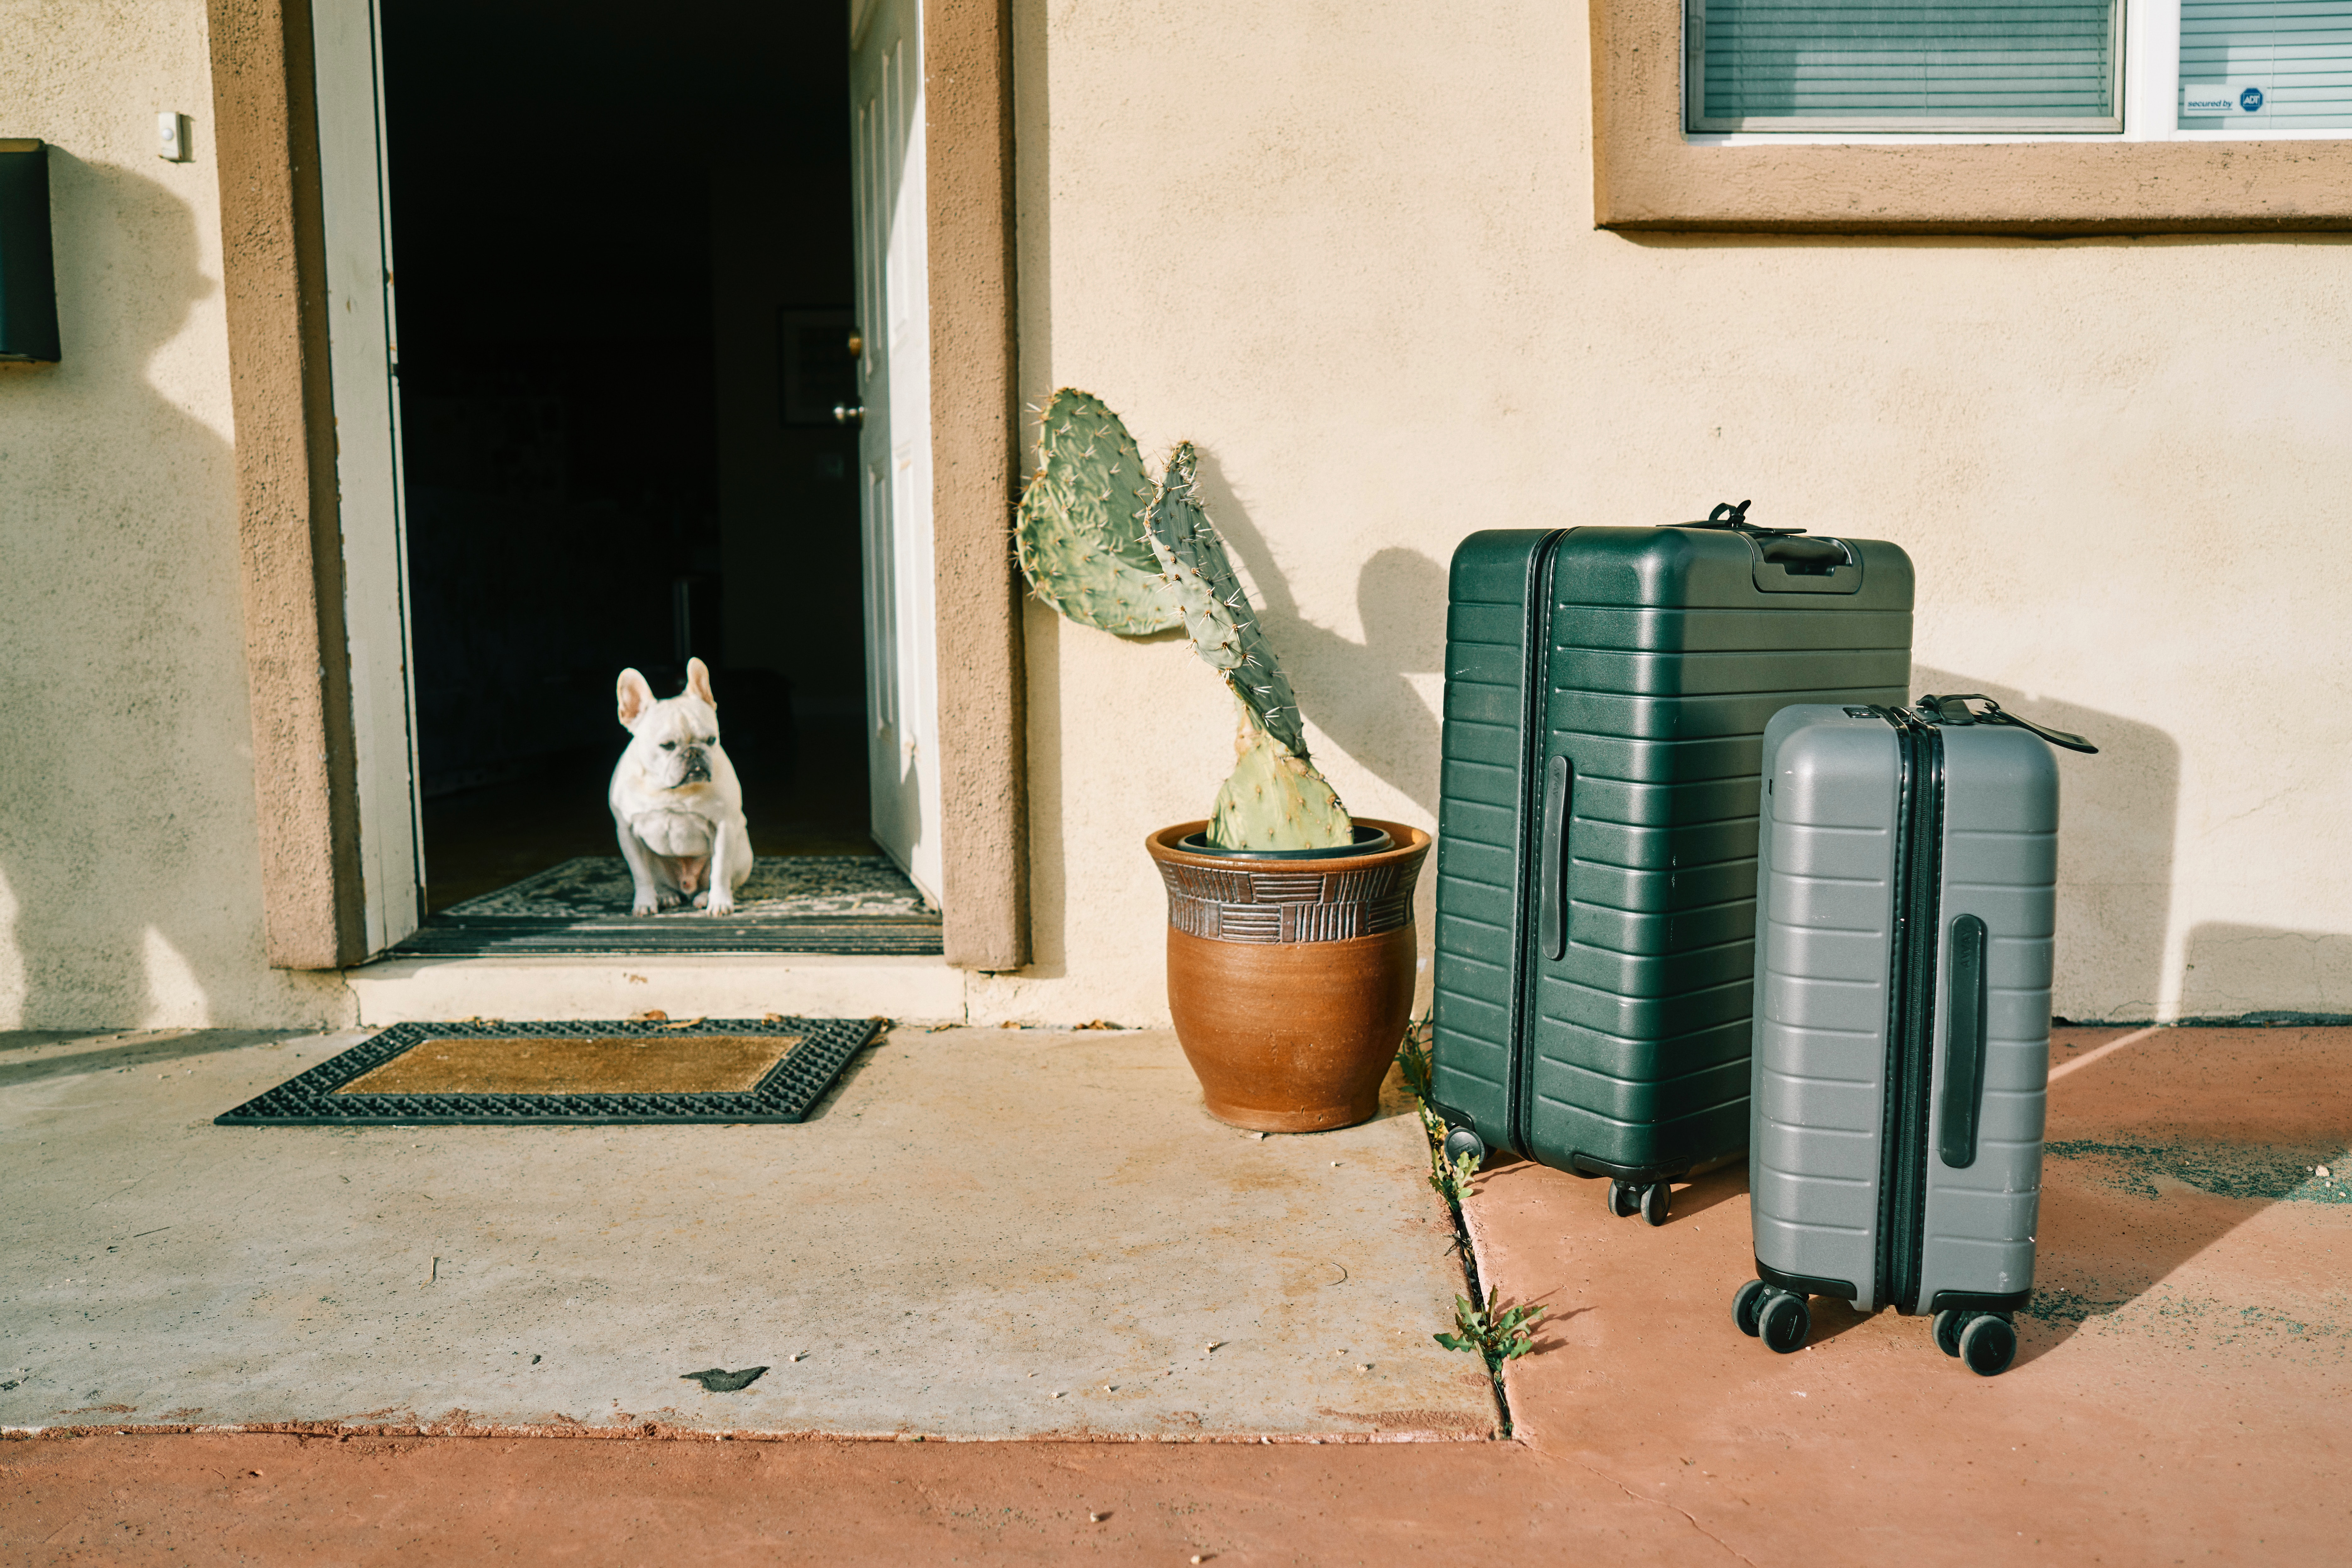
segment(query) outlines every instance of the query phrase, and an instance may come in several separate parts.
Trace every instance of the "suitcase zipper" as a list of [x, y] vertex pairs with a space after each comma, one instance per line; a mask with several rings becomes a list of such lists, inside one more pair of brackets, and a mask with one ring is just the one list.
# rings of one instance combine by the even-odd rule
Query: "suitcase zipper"
[[1876, 1304], [1909, 1312], [1917, 1305], [1924, 1246], [1924, 1217], [1930, 1120], [1928, 1100], [1935, 1003], [1945, 771], [1941, 731], [1901, 710], [1873, 710], [1895, 729], [1899, 766], [1893, 935], [1891, 953], [1876, 1277]]
[[1525, 633], [1528, 653], [1522, 708], [1519, 823], [1517, 888], [1517, 908], [1514, 931], [1515, 991], [1519, 1002], [1511, 1017], [1505, 1121], [1509, 1148], [1523, 1157], [1534, 1158], [1528, 1141], [1532, 1058], [1527, 1045], [1540, 966], [1529, 959], [1536, 918], [1537, 869], [1542, 863], [1540, 841], [1548, 742], [1544, 722], [1548, 703], [1550, 644], [1549, 625], [1558, 547], [1567, 530], [1550, 532], [1529, 559]]

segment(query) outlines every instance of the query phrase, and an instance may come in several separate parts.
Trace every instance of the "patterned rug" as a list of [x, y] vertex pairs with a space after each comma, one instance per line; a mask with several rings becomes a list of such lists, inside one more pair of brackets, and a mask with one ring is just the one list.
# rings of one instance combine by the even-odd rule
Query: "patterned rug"
[[772, 1015], [755, 1020], [397, 1024], [215, 1119], [215, 1125], [745, 1123], [800, 1121], [881, 1026], [880, 1020], [789, 1018]]
[[633, 888], [625, 860], [616, 856], [575, 858], [494, 892], [463, 901], [436, 914], [395, 951], [401, 954], [446, 956], [532, 952], [749, 952], [940, 953], [940, 917], [914, 885], [885, 857], [776, 857], [758, 859], [730, 916], [715, 917], [688, 907], [643, 917], [631, 915]]

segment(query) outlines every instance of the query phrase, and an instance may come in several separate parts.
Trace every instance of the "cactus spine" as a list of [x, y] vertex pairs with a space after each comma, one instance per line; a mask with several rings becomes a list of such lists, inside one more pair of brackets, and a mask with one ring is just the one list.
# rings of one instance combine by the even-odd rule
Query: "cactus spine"
[[1020, 499], [1014, 533], [1019, 563], [1040, 598], [1077, 623], [1122, 635], [1138, 636], [1172, 628], [1182, 618], [1144, 530], [1141, 515], [1154, 489], [1135, 442], [1118, 416], [1091, 394], [1065, 387], [1048, 400], [1039, 435], [1040, 467]]
[[1309, 760], [1296, 699], [1219, 538], [1201, 505], [1195, 477], [1196, 453], [1190, 442], [1178, 444], [1148, 510], [1149, 542], [1178, 604], [1197, 654], [1222, 675], [1242, 706], [1236, 769], [1220, 789], [1209, 830], [1209, 842], [1224, 848], [1274, 850], [1338, 847], [1351, 843], [1353, 821]]

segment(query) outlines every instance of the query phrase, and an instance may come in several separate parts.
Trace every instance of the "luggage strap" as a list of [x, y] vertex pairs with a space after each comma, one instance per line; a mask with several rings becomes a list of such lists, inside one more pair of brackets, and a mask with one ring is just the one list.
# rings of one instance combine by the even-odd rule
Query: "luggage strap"
[[1803, 529], [1766, 528], [1748, 522], [1745, 515], [1752, 500], [1744, 500], [1738, 503], [1720, 502], [1714, 507], [1706, 520], [1673, 525], [1699, 529], [1725, 530], [1762, 538], [1778, 538], [1805, 533]]
[[[2011, 725], [2032, 732], [2053, 745], [2084, 753], [2096, 753], [2098, 748], [2079, 735], [2045, 728], [2003, 710], [1998, 702], [1979, 693], [1922, 696], [1916, 711], [1930, 723], [1958, 727], [1974, 724]], [[1985, 711], [1973, 713], [1967, 705], [1971, 700], [1985, 703]]]

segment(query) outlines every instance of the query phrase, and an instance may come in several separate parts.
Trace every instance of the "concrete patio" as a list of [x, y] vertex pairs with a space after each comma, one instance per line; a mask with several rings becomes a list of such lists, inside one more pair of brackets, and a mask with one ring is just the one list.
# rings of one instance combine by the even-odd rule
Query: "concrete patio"
[[[37, 1038], [0, 1055], [0, 1244], [12, 1264], [0, 1286], [0, 1426], [333, 1425], [364, 1429], [540, 1431], [650, 1425], [662, 1430], [1008, 1438], [1073, 1435], [1486, 1436], [1496, 1424], [1489, 1383], [1428, 1338], [1463, 1283], [1449, 1217], [1423, 1179], [1420, 1126], [1399, 1091], [1370, 1123], [1315, 1138], [1255, 1138], [1211, 1121], [1167, 1032], [930, 1030], [898, 1028], [854, 1061], [809, 1121], [796, 1125], [422, 1128], [214, 1127], [211, 1118], [364, 1037], [210, 1035]], [[682, 1373], [770, 1366], [741, 1392], [706, 1394]]]
[[[151, 1328], [114, 1344], [118, 1411], [8, 1405], [18, 1440], [0, 1447], [0, 1563], [176, 1561], [192, 1553], [347, 1562], [593, 1561], [815, 1561], [1380, 1563], [1429, 1560], [1767, 1563], [2336, 1561], [2352, 1530], [2342, 1414], [2352, 1387], [2351, 1028], [2062, 1030], [2055, 1043], [2040, 1276], [2016, 1367], [1981, 1381], [1936, 1352], [1924, 1321], [1816, 1306], [1813, 1344], [1778, 1359], [1730, 1326], [1728, 1296], [1748, 1269], [1745, 1183], [1735, 1168], [1683, 1189], [1663, 1230], [1605, 1215], [1599, 1184], [1512, 1162], [1482, 1175], [1467, 1211], [1480, 1268], [1507, 1298], [1548, 1306], [1536, 1352], [1509, 1365], [1512, 1441], [1366, 1442], [1382, 1435], [1461, 1438], [1488, 1408], [1465, 1358], [1414, 1359], [1457, 1284], [1407, 1117], [1318, 1139], [1244, 1140], [1201, 1120], [1165, 1036], [899, 1032], [807, 1127], [724, 1131], [827, 1138], [824, 1190], [889, 1184], [914, 1195], [889, 1234], [835, 1237], [835, 1289], [797, 1298], [761, 1270], [779, 1313], [831, 1312], [826, 1354], [770, 1373], [801, 1402], [740, 1421], [656, 1388], [654, 1371], [772, 1359], [748, 1310], [632, 1320], [644, 1342], [587, 1322], [573, 1332], [608, 1383], [570, 1370], [571, 1407], [621, 1397], [635, 1424], [589, 1423], [578, 1437], [419, 1436], [443, 1388], [499, 1394], [490, 1372], [412, 1361], [339, 1375], [411, 1378], [417, 1418], [319, 1400], [302, 1431], [145, 1435], [168, 1335]], [[5, 1176], [52, 1228], [131, 1221], [158, 1150], [121, 1139], [68, 1173], [63, 1131], [95, 1127], [112, 1091], [93, 1076], [25, 1077], [41, 1062], [90, 1052], [53, 1042], [0, 1056]], [[654, 1166], [604, 1152], [609, 1258], [633, 1258], [630, 1289], [686, 1257], [726, 1257], [696, 1237], [771, 1200], [740, 1156], [669, 1152], [659, 1209], [619, 1195]], [[216, 1325], [246, 1324], [245, 1372], [206, 1386], [228, 1405], [301, 1408], [299, 1371], [321, 1364], [289, 1322], [223, 1306]], [[12, 1346], [132, 1304], [42, 1294], [75, 1256], [99, 1281], [103, 1242], [13, 1268], [2, 1313]], [[1089, 1377], [1160, 1376], [1131, 1403], [1098, 1387], [1086, 1421], [1056, 1427], [1005, 1390], [1083, 1346]], [[368, 1151], [391, 1134], [327, 1134], [337, 1185], [410, 1192], [425, 1149]], [[115, 1065], [115, 1081], [257, 1083], [260, 1043]], [[462, 1194], [518, 1238], [544, 1163], [484, 1162], [435, 1207]], [[1384, 1426], [1344, 1417], [1341, 1394], [1385, 1370], [1451, 1416]], [[1123, 1134], [1056, 1123], [1051, 1066], [1129, 1121]], [[861, 1281], [886, 1307], [839, 1292], [839, 1260], [920, 1231], [933, 1239]], [[1030, 1431], [1052, 1441], [865, 1441], [823, 1432], [920, 1432], [911, 1411], [973, 1412], [931, 1436]], [[416, 1206], [366, 1237], [407, 1259], [450, 1235]], [[1255, 1359], [1166, 1369], [1247, 1301], [1257, 1309], [1230, 1345]], [[964, 1111], [915, 1100], [927, 1054], [961, 1068]], [[497, 1319], [436, 1342], [486, 1367], [512, 1330]], [[161, 1150], [208, 1137], [191, 1100], [153, 1123]], [[1118, 1215], [1126, 1239], [1081, 1255], [1065, 1238]], [[1166, 1298], [1164, 1326], [1135, 1310], [1150, 1285]], [[1169, 1407], [1198, 1410], [1202, 1429], [1158, 1419]], [[1032, 1277], [1059, 1250], [1059, 1289]], [[8, 1256], [26, 1258], [20, 1199]], [[931, 1324], [903, 1338], [890, 1312]], [[1307, 1254], [1349, 1265], [1346, 1285]]]

